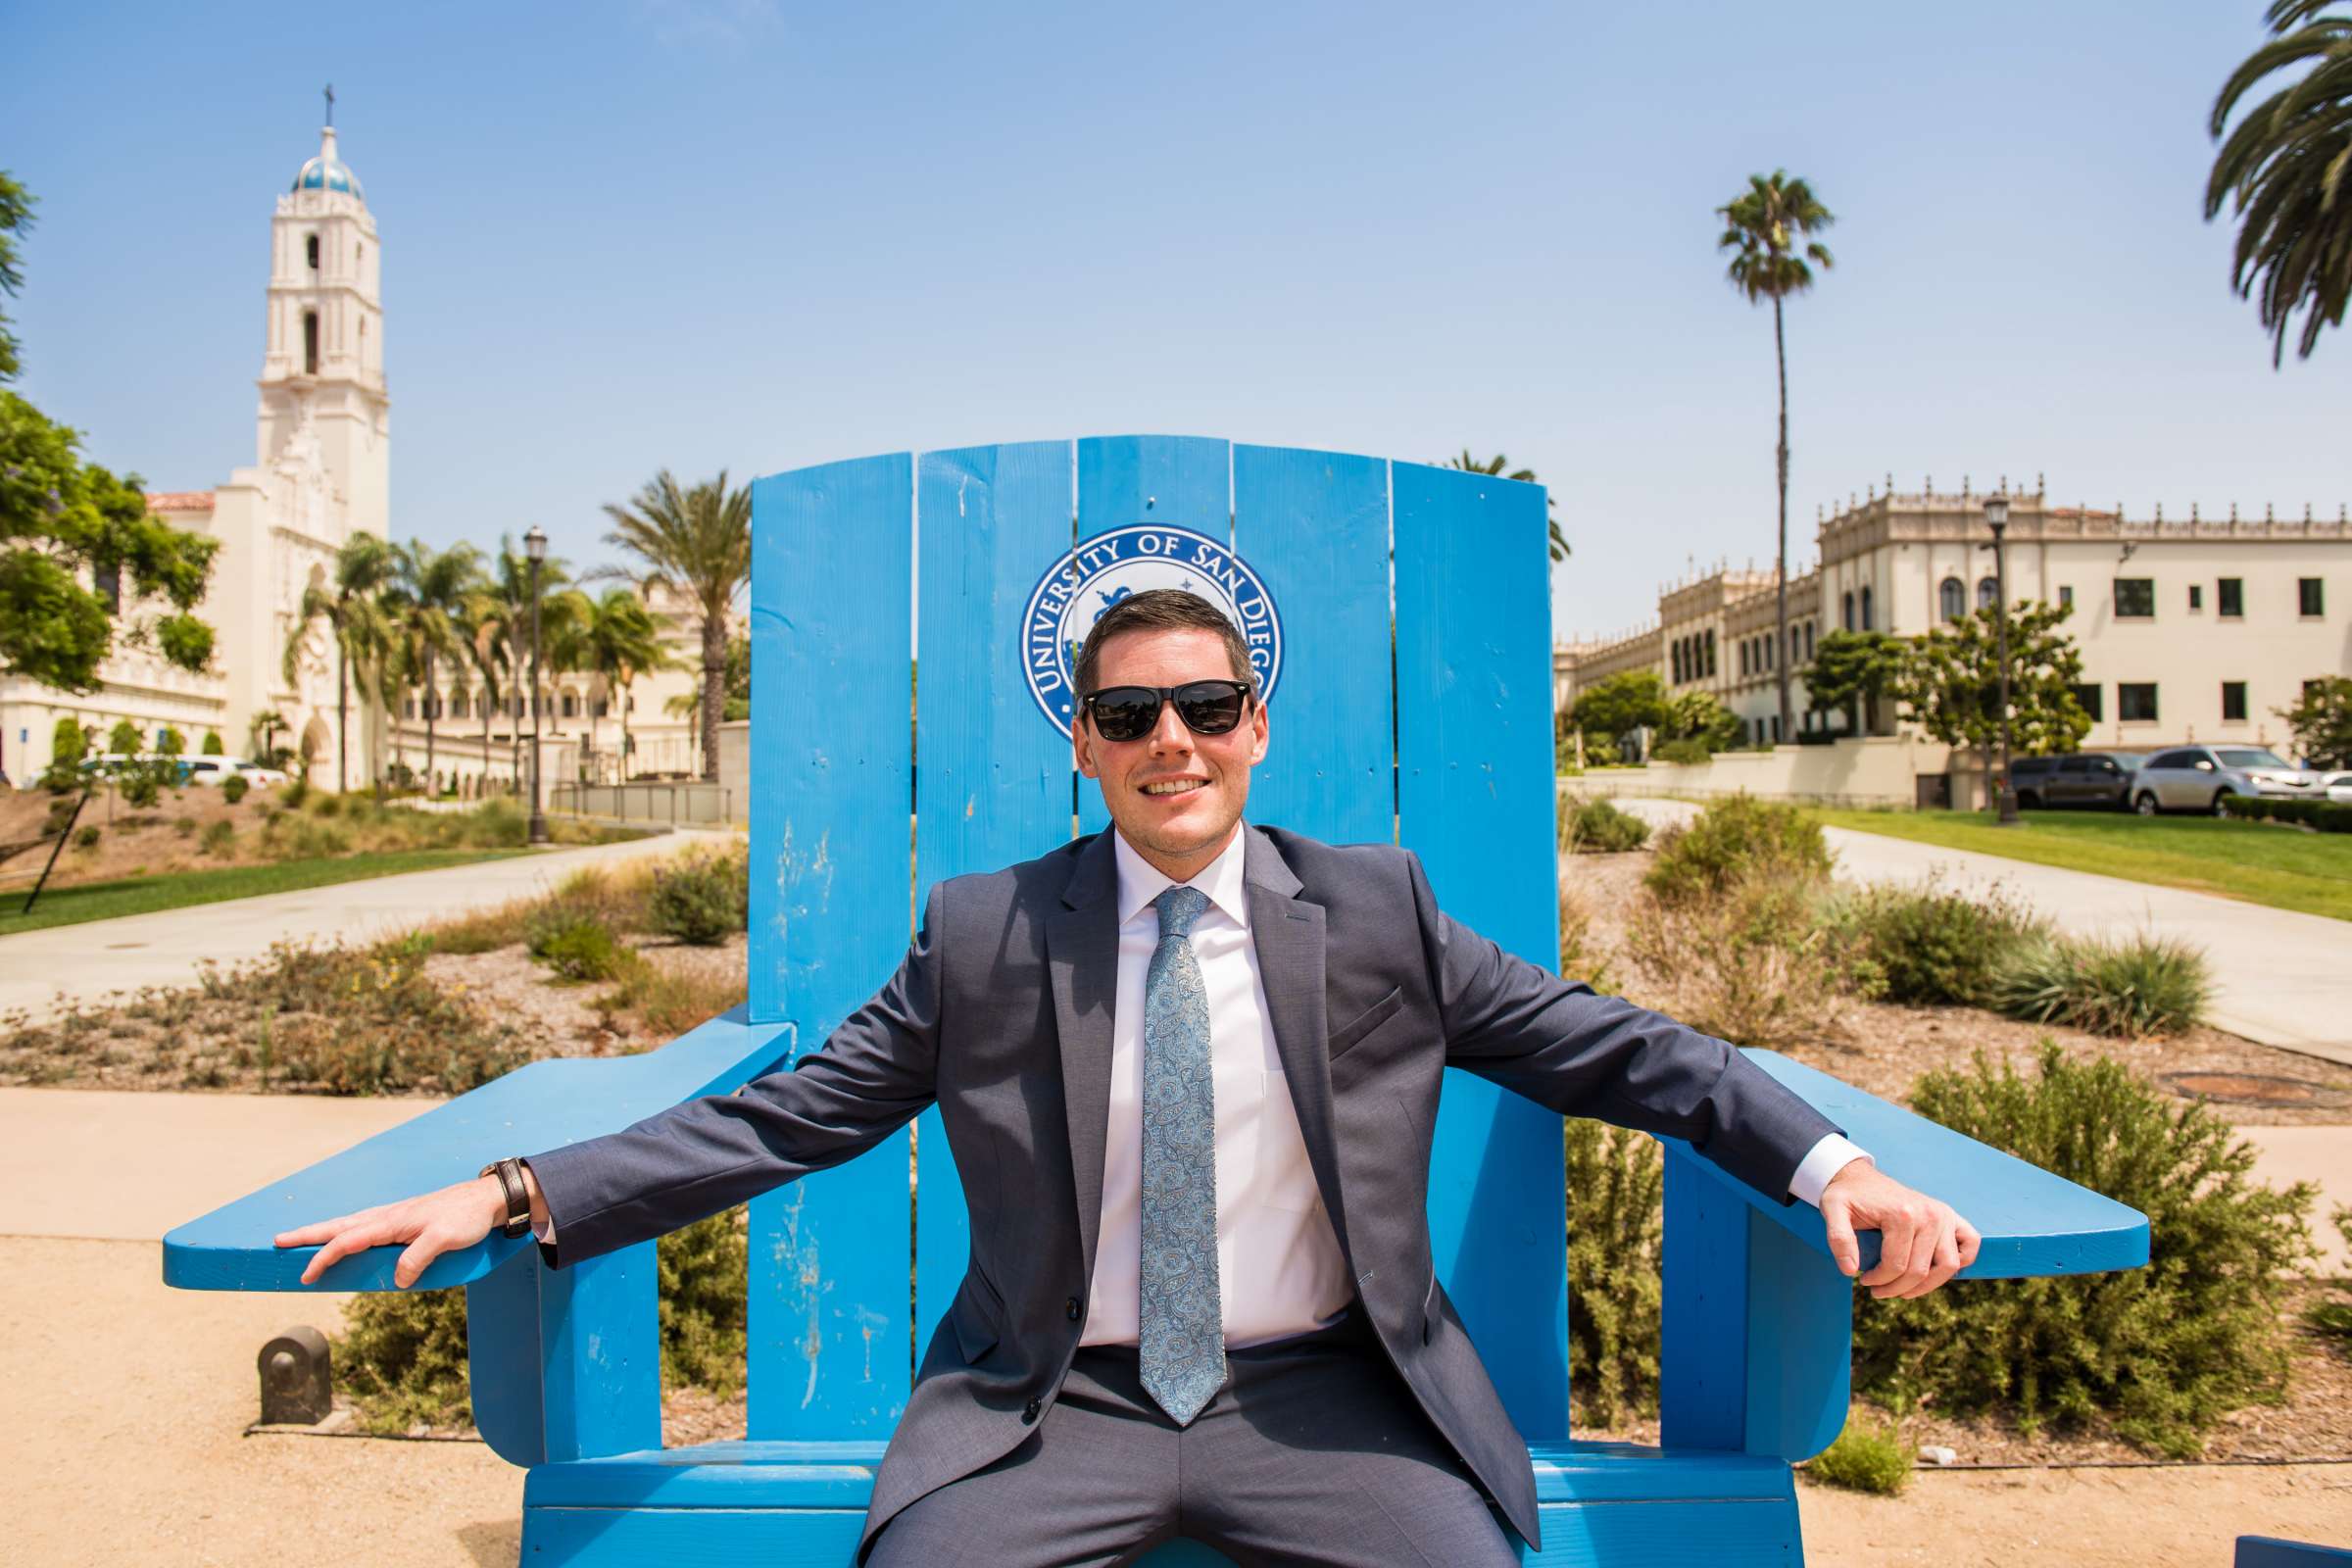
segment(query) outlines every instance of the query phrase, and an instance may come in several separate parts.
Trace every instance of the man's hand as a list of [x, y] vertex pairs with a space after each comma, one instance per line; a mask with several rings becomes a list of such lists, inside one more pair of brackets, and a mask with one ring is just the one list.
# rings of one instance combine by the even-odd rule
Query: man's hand
[[1874, 1298], [1916, 1298], [1930, 1294], [1978, 1257], [1982, 1236], [1944, 1202], [1912, 1190], [1879, 1171], [1870, 1161], [1856, 1157], [1837, 1173], [1824, 1190], [1820, 1203], [1831, 1252], [1843, 1274], [1856, 1276], [1861, 1253], [1855, 1231], [1877, 1229], [1882, 1235], [1882, 1261], [1858, 1282], [1871, 1288]]
[[474, 1245], [506, 1220], [507, 1200], [496, 1174], [463, 1182], [426, 1194], [276, 1234], [274, 1244], [278, 1249], [318, 1245], [320, 1250], [310, 1260], [300, 1278], [303, 1285], [315, 1284], [328, 1267], [345, 1257], [376, 1246], [408, 1244], [394, 1267], [394, 1284], [405, 1290], [443, 1252]]

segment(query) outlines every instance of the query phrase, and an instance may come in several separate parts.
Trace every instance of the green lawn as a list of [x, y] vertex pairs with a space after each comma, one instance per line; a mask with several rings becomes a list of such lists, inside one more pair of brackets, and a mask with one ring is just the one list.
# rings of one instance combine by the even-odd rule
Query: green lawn
[[322, 886], [418, 870], [434, 869], [532, 853], [525, 849], [463, 849], [405, 851], [325, 858], [57, 887], [43, 891], [29, 915], [21, 914], [25, 890], [0, 895], [0, 935]]
[[1807, 808], [1811, 815], [1830, 825], [2198, 892], [2352, 921], [2352, 835], [2309, 833], [2278, 825], [2232, 819], [2184, 816], [2150, 818], [2092, 810], [2024, 812], [2021, 827], [1997, 827], [1991, 812], [1908, 811]]

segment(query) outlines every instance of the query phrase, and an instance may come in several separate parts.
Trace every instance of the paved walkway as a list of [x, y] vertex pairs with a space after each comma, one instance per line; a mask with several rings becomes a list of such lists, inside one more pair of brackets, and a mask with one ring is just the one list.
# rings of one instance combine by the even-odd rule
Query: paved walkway
[[204, 959], [227, 964], [264, 956], [274, 943], [291, 940], [365, 941], [545, 892], [579, 868], [617, 866], [652, 856], [673, 855], [693, 845], [727, 842], [731, 834], [682, 831], [608, 845], [575, 848], [51, 928], [0, 937], [0, 1014], [22, 1007], [37, 1018], [66, 1004], [146, 986], [193, 984]]
[[[2244, 1038], [2352, 1065], [2352, 923], [2213, 896], [1835, 827], [1824, 827], [1842, 876], [1878, 883], [1913, 883], [1939, 872], [1946, 884], [1962, 890], [1999, 883], [2068, 933], [2114, 937], [2149, 929], [2204, 950], [2217, 983], [2209, 1019], [2215, 1026]], [[1619, 797], [1613, 804], [1657, 825], [1687, 819], [1698, 809], [1691, 802]]]

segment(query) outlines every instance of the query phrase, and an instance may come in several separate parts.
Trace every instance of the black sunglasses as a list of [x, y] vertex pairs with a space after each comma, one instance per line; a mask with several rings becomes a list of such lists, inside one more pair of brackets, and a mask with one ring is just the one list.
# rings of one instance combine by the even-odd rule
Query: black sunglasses
[[1117, 686], [1099, 689], [1081, 699], [1100, 738], [1114, 742], [1133, 741], [1149, 735], [1156, 725], [1163, 703], [1172, 702], [1181, 720], [1197, 735], [1217, 735], [1233, 731], [1247, 712], [1250, 699], [1249, 687], [1232, 680], [1204, 679], [1174, 687]]

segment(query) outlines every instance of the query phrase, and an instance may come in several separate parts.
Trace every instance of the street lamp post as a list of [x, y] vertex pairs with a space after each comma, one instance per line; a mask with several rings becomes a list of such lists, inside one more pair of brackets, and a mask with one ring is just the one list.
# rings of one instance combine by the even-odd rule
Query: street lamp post
[[540, 668], [541, 626], [540, 622], [541, 573], [547, 546], [546, 534], [535, 524], [523, 536], [529, 564], [531, 603], [531, 690], [529, 699], [532, 746], [530, 774], [532, 801], [528, 823], [528, 842], [536, 846], [551, 842], [543, 810], [541, 785]]
[[2019, 822], [2017, 798], [2011, 782], [2011, 686], [2006, 635], [2006, 595], [2004, 534], [2008, 516], [2008, 501], [2005, 493], [1996, 493], [1984, 501], [1984, 515], [1993, 537], [1992, 549], [1995, 557], [1996, 615], [1996, 662], [1998, 673], [1999, 730], [1999, 784], [1997, 794], [1997, 825], [2016, 826]]

